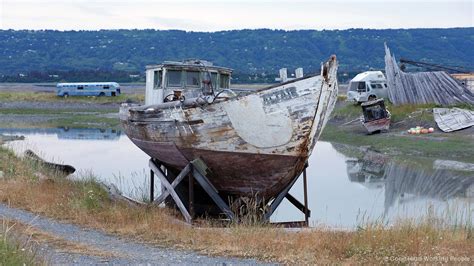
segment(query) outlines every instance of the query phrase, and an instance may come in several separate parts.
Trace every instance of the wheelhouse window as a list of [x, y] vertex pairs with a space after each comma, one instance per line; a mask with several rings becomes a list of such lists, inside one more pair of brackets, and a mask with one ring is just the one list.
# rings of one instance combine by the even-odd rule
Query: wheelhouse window
[[217, 73], [211, 73], [211, 77], [212, 85], [214, 89], [217, 88]]
[[181, 87], [182, 85], [181, 81], [182, 79], [182, 71], [178, 70], [168, 70], [167, 75], [167, 85], [173, 87]]
[[199, 87], [200, 85], [200, 72], [198, 71], [187, 71], [186, 74], [186, 86], [191, 87]]
[[220, 88], [223, 89], [229, 88], [229, 75], [227, 74], [220, 74]]
[[159, 71], [154, 71], [153, 85], [153, 89], [159, 89], [157, 88], [161, 87], [162, 79], [162, 70], [157, 70]]

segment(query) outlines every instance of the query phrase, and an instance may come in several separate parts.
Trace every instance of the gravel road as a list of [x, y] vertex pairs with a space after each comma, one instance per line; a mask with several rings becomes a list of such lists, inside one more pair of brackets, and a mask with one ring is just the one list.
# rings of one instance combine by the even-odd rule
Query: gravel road
[[108, 253], [119, 254], [116, 256], [100, 257], [96, 256], [67, 253], [45, 245], [40, 246], [39, 254], [46, 254], [46, 260], [53, 264], [83, 265], [88, 264], [99, 265], [128, 265], [132, 264], [149, 265], [167, 265], [171, 264], [200, 265], [249, 265], [260, 264], [256, 260], [221, 257], [211, 257], [188, 251], [175, 250], [167, 248], [154, 247], [150, 245], [135, 242], [106, 234], [97, 230], [87, 229], [71, 224], [59, 222], [48, 218], [44, 218], [30, 212], [12, 208], [0, 203], [0, 218], [17, 221], [35, 228], [51, 235], [58, 237], [67, 241], [83, 245]]

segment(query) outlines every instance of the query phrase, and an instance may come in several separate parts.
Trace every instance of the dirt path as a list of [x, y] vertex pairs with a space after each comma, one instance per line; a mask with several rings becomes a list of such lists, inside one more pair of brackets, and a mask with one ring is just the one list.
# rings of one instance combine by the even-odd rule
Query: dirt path
[[183, 264], [189, 265], [246, 264], [257, 264], [256, 260], [234, 258], [216, 257], [211, 257], [198, 254], [194, 252], [186, 251], [174, 250], [166, 248], [155, 247], [109, 235], [97, 230], [87, 229], [71, 224], [59, 222], [48, 218], [44, 218], [27, 211], [12, 208], [0, 203], [0, 217], [4, 220], [9, 220], [13, 222], [17, 222], [30, 227], [50, 239], [54, 239], [56, 244], [63, 243], [60, 245], [49, 244], [40, 242], [39, 247], [39, 255], [45, 255], [46, 261], [52, 264], [73, 264], [77, 265], [94, 264], [111, 264], [115, 265], [132, 264], [150, 264], [154, 265]]

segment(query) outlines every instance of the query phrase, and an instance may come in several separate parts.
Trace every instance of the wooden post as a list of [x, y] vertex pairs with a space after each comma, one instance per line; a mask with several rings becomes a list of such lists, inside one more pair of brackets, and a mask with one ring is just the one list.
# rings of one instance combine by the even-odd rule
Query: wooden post
[[[188, 164], [173, 181], [170, 186], [174, 189], [186, 176], [191, 170], [191, 168]], [[170, 194], [170, 193], [166, 187], [165, 185], [165, 188], [161, 195], [155, 200], [155, 204], [161, 204]], [[158, 170], [164, 177], [164, 174], [161, 169], [158, 169]], [[152, 161], [150, 161], [150, 168], [154, 168], [152, 166]], [[164, 185], [162, 182], [162, 186], [164, 186]]]
[[304, 195], [304, 204], [305, 210], [304, 208], [305, 220], [306, 226], [310, 225], [309, 224], [309, 215], [310, 217], [308, 206], [307, 188], [307, 175], [306, 171], [307, 167], [305, 166], [303, 174]]
[[150, 169], [150, 202], [151, 204], [154, 200], [154, 173], [152, 169]]
[[188, 174], [188, 178], [189, 186], [188, 184], [189, 196], [189, 212], [191, 217], [194, 218], [194, 179], [192, 174]]
[[[181, 212], [185, 219], [187, 223], [192, 223], [192, 219], [188, 211], [179, 197], [174, 188], [169, 182], [162, 171], [156, 165], [151, 159], [149, 165], [153, 171], [154, 171], [158, 178], [160, 178], [161, 183], [165, 186], [166, 190], [171, 196]], [[187, 173], [183, 175], [184, 169], [181, 173], [183, 177], [182, 177], [180, 181], [185, 177]], [[174, 184], [176, 180], [177, 180], [179, 176], [173, 181]], [[176, 186], [178, 183], [180, 182], [176, 182]], [[190, 168], [189, 166], [188, 169]]]
[[268, 220], [270, 220], [271, 215], [273, 214], [276, 209], [280, 204], [282, 201], [286, 196], [291, 188], [294, 184], [298, 178], [294, 178], [286, 188], [282, 191], [278, 195], [273, 201], [269, 207], [268, 211], [265, 215], [265, 219]]
[[222, 199], [218, 194], [218, 192], [215, 188], [203, 174], [198, 171], [194, 166], [193, 168], [193, 175], [196, 180], [211, 198], [230, 220], [234, 220], [234, 214], [230, 209], [230, 208]]

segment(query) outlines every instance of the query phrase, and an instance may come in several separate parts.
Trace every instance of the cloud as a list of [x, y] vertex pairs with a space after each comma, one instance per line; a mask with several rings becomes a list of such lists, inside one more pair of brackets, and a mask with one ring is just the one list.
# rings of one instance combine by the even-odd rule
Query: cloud
[[212, 31], [247, 28], [296, 29], [335, 29], [358, 28], [406, 28], [441, 27], [474, 27], [473, 1], [443, 1], [439, 0], [425, 1], [391, 0], [382, 2], [371, 0], [359, 1], [355, 0], [317, 1], [238, 1], [214, 0], [200, 1], [196, 0], [180, 1], [158, 1], [144, 0], [140, 1], [100, 0], [91, 1], [83, 0], [60, 1], [54, 0], [25, 1], [21, 0], [3, 0], [0, 12], [0, 28], [5, 29], [53, 29], [66, 30], [73, 29], [80, 30], [134, 28], [177, 29], [196, 31]]

